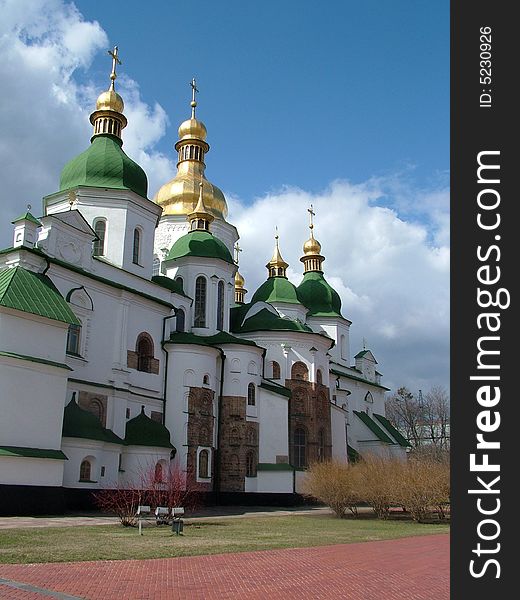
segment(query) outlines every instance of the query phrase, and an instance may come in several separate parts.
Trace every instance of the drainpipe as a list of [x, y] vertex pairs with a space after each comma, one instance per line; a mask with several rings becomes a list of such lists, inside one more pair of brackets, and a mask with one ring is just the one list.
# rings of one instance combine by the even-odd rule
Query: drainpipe
[[164, 382], [163, 389], [163, 405], [162, 420], [162, 424], [165, 425], [165, 411], [167, 384], [168, 369], [169, 353], [165, 349], [165, 344], [166, 342], [165, 337], [166, 325], [166, 321], [172, 318], [177, 316], [177, 308], [173, 307], [174, 314], [167, 316], [163, 318], [163, 330], [161, 346], [163, 351], [165, 354]]
[[226, 356], [224, 352], [220, 347], [219, 349], [221, 356], [221, 368], [220, 385], [218, 403], [217, 430], [217, 435], [215, 451], [215, 475], [213, 488], [215, 493], [215, 501], [217, 502], [221, 489], [221, 477], [220, 454], [221, 432], [221, 420], [223, 397], [224, 367]]

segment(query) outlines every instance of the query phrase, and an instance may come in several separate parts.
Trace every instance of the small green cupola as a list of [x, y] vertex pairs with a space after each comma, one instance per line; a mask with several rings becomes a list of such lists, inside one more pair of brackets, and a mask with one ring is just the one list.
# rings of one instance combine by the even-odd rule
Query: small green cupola
[[142, 405], [140, 414], [126, 423], [125, 444], [135, 446], [162, 447], [172, 449], [174, 448], [170, 440], [170, 432], [163, 424], [153, 420], [145, 414], [144, 409]]
[[113, 58], [110, 88], [99, 96], [96, 105], [96, 110], [91, 114], [90, 119], [94, 129], [90, 147], [85, 151], [67, 163], [61, 172], [60, 183], [60, 192], [81, 186], [115, 189], [123, 189], [130, 190], [143, 197], [147, 197], [148, 182], [145, 172], [138, 164], [128, 157], [122, 149], [121, 131], [127, 124], [127, 119], [123, 113], [124, 103], [120, 95], [115, 91], [116, 65], [120, 63], [116, 47], [109, 53]]
[[74, 392], [70, 401], [67, 405], [64, 410], [62, 433], [63, 437], [79, 438], [100, 441], [108, 443], [123, 445], [124, 441], [109, 429], [104, 428], [100, 421], [95, 415], [88, 411], [83, 409], [76, 403], [75, 392]]
[[310, 217], [310, 236], [303, 246], [303, 255], [300, 260], [304, 265], [304, 276], [302, 281], [297, 288], [297, 292], [299, 300], [308, 310], [307, 316], [323, 316], [342, 317], [341, 312], [341, 300], [339, 295], [330, 285], [326, 280], [323, 274], [322, 264], [326, 258], [321, 253], [321, 245], [314, 237], [314, 227], [313, 218], [315, 215], [312, 204], [308, 210]]
[[300, 304], [295, 287], [287, 278], [286, 274], [286, 270], [289, 265], [282, 257], [279, 246], [279, 237], [277, 232], [275, 238], [275, 246], [271, 260], [267, 263], [266, 267], [268, 270], [268, 279], [257, 289], [252, 298], [251, 303], [262, 301], [270, 303], [279, 303]]

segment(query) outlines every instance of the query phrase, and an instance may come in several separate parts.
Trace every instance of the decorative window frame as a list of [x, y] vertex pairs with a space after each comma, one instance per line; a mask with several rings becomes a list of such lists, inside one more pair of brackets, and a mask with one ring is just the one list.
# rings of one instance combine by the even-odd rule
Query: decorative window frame
[[[207, 483], [211, 482], [213, 473], [212, 464], [213, 460], [212, 452], [212, 448], [208, 446], [200, 446], [197, 448], [196, 461], [196, 481], [199, 483]], [[200, 463], [199, 463], [201, 451], [208, 451], [208, 477], [199, 477], [199, 469]]]

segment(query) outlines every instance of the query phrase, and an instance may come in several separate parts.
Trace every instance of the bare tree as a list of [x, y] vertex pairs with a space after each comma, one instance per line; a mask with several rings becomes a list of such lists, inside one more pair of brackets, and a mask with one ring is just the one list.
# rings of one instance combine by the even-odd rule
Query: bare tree
[[449, 397], [445, 389], [439, 386], [435, 386], [423, 396], [416, 397], [405, 387], [399, 388], [395, 394], [386, 401], [386, 413], [388, 418], [402, 433], [410, 443], [413, 449], [421, 449], [422, 453], [427, 452], [437, 454], [449, 451], [450, 427]]

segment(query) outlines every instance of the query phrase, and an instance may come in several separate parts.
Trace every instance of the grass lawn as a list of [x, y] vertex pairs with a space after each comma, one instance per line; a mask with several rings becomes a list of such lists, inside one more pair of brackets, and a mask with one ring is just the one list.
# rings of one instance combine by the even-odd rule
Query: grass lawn
[[289, 516], [213, 519], [209, 521], [194, 521], [184, 525], [184, 533], [181, 537], [173, 534], [170, 527], [150, 525], [143, 528], [144, 536], [139, 536], [137, 528], [126, 528], [119, 525], [85, 526], [44, 528], [8, 529], [0, 531], [0, 563], [23, 563], [161, 558], [269, 549], [314, 546], [388, 539], [410, 536], [450, 532], [447, 524], [417, 524], [406, 520], [348, 519], [338, 519], [328, 515], [295, 515]]

